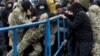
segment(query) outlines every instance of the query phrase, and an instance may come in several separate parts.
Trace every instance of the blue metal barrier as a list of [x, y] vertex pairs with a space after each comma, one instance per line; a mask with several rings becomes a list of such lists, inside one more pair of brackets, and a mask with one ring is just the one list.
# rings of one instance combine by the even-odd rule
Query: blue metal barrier
[[61, 45], [61, 46], [54, 55], [54, 56], [58, 56], [58, 54], [63, 47], [63, 45]]
[[60, 21], [58, 17], [57, 22], [57, 29], [58, 33], [57, 31], [58, 39], [58, 50], [60, 47], [60, 22], [59, 24]]
[[17, 34], [16, 29], [13, 29], [13, 34], [14, 32], [13, 37], [13, 44], [14, 42], [13, 46], [14, 52], [13, 51], [13, 56], [16, 56], [17, 54]]
[[[59, 24], [59, 19], [56, 18], [59, 18], [59, 15], [58, 15], [53, 17], [46, 19], [48, 20], [39, 21], [37, 22], [24, 24], [15, 26], [8, 27], [2, 28], [0, 28], [0, 32], [9, 31], [7, 30], [12, 30], [14, 32], [13, 37], [13, 44], [14, 42], [13, 47], [14, 51], [13, 52], [13, 56], [17, 56], [17, 50], [18, 52], [17, 47], [17, 36], [16, 29], [21, 29], [27, 27], [36, 26], [34, 25], [44, 24], [45, 22], [45, 45], [46, 43], [45, 48], [45, 56], [51, 56], [51, 46], [50, 33], [50, 21], [56, 19], [57, 19], [57, 21], [58, 27], [57, 25], [58, 29], [58, 50], [55, 54], [54, 56], [58, 56], [57, 55], [61, 49], [62, 49], [63, 45], [60, 46], [60, 32], [59, 34], [60, 30], [59, 27], [60, 29]], [[63, 22], [64, 26], [62, 27], [65, 27], [65, 22], [64, 24]], [[65, 35], [65, 33], [63, 34]], [[63, 37], [65, 38], [65, 36]]]
[[51, 56], [51, 44], [50, 31], [50, 21], [48, 17], [45, 27], [45, 45], [46, 43], [45, 48], [45, 56]]

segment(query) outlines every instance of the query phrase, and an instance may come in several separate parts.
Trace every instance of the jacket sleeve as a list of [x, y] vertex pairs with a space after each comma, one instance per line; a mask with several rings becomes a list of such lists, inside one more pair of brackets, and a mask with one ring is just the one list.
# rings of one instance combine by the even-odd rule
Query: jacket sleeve
[[75, 20], [71, 21], [68, 19], [66, 19], [67, 23], [69, 24], [69, 28], [74, 29], [78, 28], [82, 22], [83, 22], [84, 18], [85, 15], [82, 13], [81, 13], [77, 14], [77, 16], [73, 19]]
[[[2, 37], [3, 39], [4, 37], [4, 32], [0, 32], [0, 41]], [[1, 20], [0, 22], [0, 27], [1, 29], [4, 25], [4, 24]]]
[[14, 18], [18, 19], [22, 24], [27, 23], [33, 23], [27, 19], [29, 18], [26, 18], [26, 15], [20, 11], [20, 10], [16, 8], [13, 12]]

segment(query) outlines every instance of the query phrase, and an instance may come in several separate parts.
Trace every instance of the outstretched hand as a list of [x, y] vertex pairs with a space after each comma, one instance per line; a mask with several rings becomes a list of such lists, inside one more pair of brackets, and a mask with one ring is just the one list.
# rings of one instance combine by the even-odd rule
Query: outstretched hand
[[66, 38], [62, 43], [62, 45], [66, 45], [67, 41]]
[[63, 19], [64, 19], [68, 18], [63, 14], [58, 15]]

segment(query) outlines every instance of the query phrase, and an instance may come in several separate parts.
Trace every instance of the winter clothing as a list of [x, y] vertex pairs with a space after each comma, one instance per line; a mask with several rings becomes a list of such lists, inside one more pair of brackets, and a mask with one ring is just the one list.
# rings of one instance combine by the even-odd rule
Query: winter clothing
[[[80, 44], [75, 45], [78, 46], [78, 48], [76, 48], [76, 50], [79, 49], [78, 51], [75, 51], [75, 54], [78, 52], [81, 52], [74, 56], [89, 56], [90, 51], [91, 52], [91, 49], [85, 49], [85, 48], [91, 48], [92, 47], [92, 44], [86, 44], [86, 43], [90, 43], [91, 42], [92, 43], [93, 42], [93, 32], [92, 32], [91, 23], [90, 23], [90, 18], [87, 16], [86, 12], [85, 12], [84, 7], [79, 4], [79, 3], [74, 3], [74, 4], [72, 4], [71, 8], [69, 9], [69, 11], [72, 11], [74, 15], [73, 16], [74, 16], [74, 18], [73, 21], [71, 21], [69, 19], [66, 19], [67, 23], [69, 24], [70, 29], [72, 29], [74, 31], [72, 36], [73, 36], [73, 38], [75, 38], [76, 39], [76, 42], [80, 43]], [[81, 42], [82, 44], [85, 44], [81, 46]], [[85, 53], [87, 51], [87, 53]], [[82, 55], [83, 53], [84, 55]], [[87, 33], [89, 33], [87, 34]], [[84, 53], [85, 53], [85, 54]], [[81, 54], [81, 55], [80, 55]]]
[[92, 49], [93, 56], [100, 56], [100, 7], [97, 5], [92, 5], [91, 7], [90, 5], [89, 11], [89, 15], [92, 26], [93, 34], [94, 43], [93, 44], [93, 51]]

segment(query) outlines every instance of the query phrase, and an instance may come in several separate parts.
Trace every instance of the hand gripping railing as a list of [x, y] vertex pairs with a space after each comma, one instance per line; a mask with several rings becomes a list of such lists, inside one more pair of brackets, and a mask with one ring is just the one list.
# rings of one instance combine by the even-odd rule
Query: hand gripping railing
[[[14, 51], [13, 52], [13, 56], [17, 56], [17, 34], [16, 29], [25, 28], [25, 27], [29, 27], [41, 24], [44, 24], [45, 22], [45, 56], [51, 56], [51, 49], [50, 40], [51, 42], [50, 37], [50, 21], [53, 20], [57, 19], [57, 23], [58, 27], [57, 25], [58, 29], [57, 27], [58, 31], [58, 49], [54, 56], [57, 56], [60, 50], [62, 49], [63, 45], [60, 45], [60, 35], [59, 31], [60, 33], [59, 20], [59, 15], [53, 17], [46, 19], [48, 20], [39, 21], [37, 22], [24, 24], [15, 26], [8, 27], [0, 28], [0, 32], [9, 31], [7, 30], [12, 30], [13, 32], [13, 44], [14, 42], [13, 47]], [[64, 23], [63, 27], [65, 28], [65, 24], [63, 20], [63, 25]], [[64, 33], [64, 39], [65, 37], [65, 31]]]

